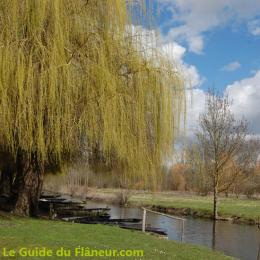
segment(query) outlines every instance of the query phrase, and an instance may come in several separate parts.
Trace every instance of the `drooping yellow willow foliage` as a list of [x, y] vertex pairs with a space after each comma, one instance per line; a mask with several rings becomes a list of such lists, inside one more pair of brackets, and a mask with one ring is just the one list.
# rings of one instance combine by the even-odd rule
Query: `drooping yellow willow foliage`
[[183, 108], [184, 94], [181, 81], [170, 64], [156, 51], [148, 57], [143, 56], [133, 42], [134, 37], [125, 32], [131, 21], [131, 1], [112, 0], [7, 0], [0, 3], [0, 146], [14, 154], [19, 148], [27, 153], [36, 152], [43, 161], [53, 158], [61, 161], [64, 154], [70, 154], [78, 150], [82, 140], [86, 140], [89, 153], [98, 146], [106, 160], [110, 161], [125, 174], [133, 177], [154, 175], [164, 156], [173, 144], [174, 130], [178, 128], [179, 119]]

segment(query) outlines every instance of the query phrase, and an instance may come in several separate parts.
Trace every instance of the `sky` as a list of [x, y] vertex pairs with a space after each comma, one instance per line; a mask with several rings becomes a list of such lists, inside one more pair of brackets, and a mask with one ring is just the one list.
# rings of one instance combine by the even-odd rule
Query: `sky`
[[205, 111], [205, 95], [207, 90], [214, 87], [222, 94], [228, 94], [231, 104], [231, 110], [237, 118], [244, 116], [249, 123], [249, 128], [250, 134], [255, 134], [260, 136], [260, 0], [156, 0], [160, 10], [157, 20], [157, 24], [161, 43], [161, 48], [168, 53], [175, 64], [177, 64], [185, 78], [186, 86], [193, 88], [192, 94], [187, 89], [187, 127], [190, 132], [196, 129], [198, 125], [198, 118], [199, 114]]

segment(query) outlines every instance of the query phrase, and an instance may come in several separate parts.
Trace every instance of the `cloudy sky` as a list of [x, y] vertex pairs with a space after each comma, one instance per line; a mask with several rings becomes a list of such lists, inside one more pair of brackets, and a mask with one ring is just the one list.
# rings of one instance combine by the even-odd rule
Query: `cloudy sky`
[[204, 110], [205, 98], [205, 91], [209, 88], [213, 87], [223, 94], [228, 94], [230, 99], [233, 101], [231, 109], [237, 117], [244, 115], [250, 123], [250, 132], [260, 135], [260, 0], [156, 0], [160, 7], [160, 11], [157, 22], [159, 26], [162, 44], [162, 48], [171, 54], [173, 60], [178, 63], [186, 79], [187, 87], [192, 86], [194, 89], [192, 94], [192, 98], [188, 97], [188, 127], [190, 130], [196, 128], [198, 116]]

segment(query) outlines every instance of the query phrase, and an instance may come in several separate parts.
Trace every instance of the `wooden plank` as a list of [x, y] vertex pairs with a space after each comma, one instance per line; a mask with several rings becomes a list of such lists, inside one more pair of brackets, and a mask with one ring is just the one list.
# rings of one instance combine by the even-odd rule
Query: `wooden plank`
[[142, 209], [144, 209], [149, 212], [164, 216], [170, 218], [178, 220], [186, 221], [185, 220], [184, 218], [181, 218], [174, 216], [159, 212], [155, 211], [142, 207]]

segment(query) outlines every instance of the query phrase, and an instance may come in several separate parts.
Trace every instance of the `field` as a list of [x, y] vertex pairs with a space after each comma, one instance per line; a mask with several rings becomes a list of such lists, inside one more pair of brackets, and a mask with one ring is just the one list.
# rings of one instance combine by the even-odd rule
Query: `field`
[[[197, 259], [202, 260], [210, 260], [233, 259], [220, 253], [212, 251], [206, 248], [184, 244], [166, 240], [147, 234], [125, 230], [115, 227], [99, 225], [87, 225], [36, 219], [9, 217], [9, 215], [4, 215], [0, 213], [0, 259], [43, 259], [46, 257], [25, 257], [19, 256], [19, 250], [22, 248], [21, 254], [28, 254], [27, 249], [31, 249], [36, 247], [48, 249], [55, 256], [56, 251], [62, 247], [71, 253], [71, 257], [66, 257], [50, 256], [46, 259], [80, 259], [80, 256], [76, 257], [74, 251], [78, 247], [87, 248], [87, 252], [93, 249], [98, 250], [105, 250], [109, 249], [116, 250], [143, 250], [145, 256], [141, 257], [125, 257], [127, 259], [167, 259], [171, 260], [175, 259], [182, 260], [187, 259], [193, 260]], [[3, 251], [6, 247], [5, 254], [9, 250], [14, 250], [16, 256], [12, 257], [3, 257]], [[105, 257], [96, 257], [93, 259], [108, 259]], [[119, 259], [124, 257], [117, 257], [115, 258], [109, 257], [109, 259]]]

